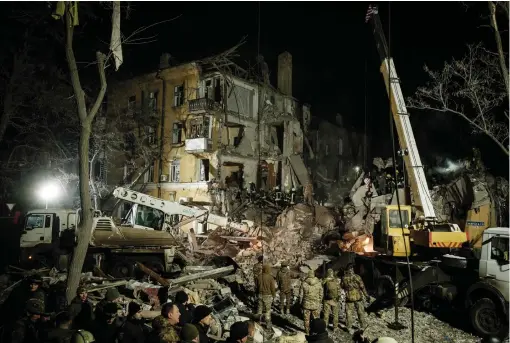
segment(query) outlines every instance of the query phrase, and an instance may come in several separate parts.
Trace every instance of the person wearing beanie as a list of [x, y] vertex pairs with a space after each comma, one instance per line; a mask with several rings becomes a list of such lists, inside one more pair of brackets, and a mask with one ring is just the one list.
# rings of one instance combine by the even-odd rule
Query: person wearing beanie
[[189, 303], [189, 297], [187, 293], [183, 291], [179, 291], [175, 296], [175, 303], [179, 309], [181, 315], [180, 316], [180, 320], [179, 324], [180, 326], [184, 326], [184, 324], [191, 323], [193, 318], [194, 307], [193, 305]]
[[213, 319], [211, 315], [212, 311], [209, 307], [204, 305], [196, 306], [193, 316], [194, 317], [193, 322], [198, 330], [199, 334], [199, 343], [208, 343], [210, 338], [206, 335], [213, 321]]
[[194, 342], [195, 343], [199, 343], [199, 332], [195, 325], [191, 324], [185, 324], [182, 328], [180, 333], [181, 343], [190, 343]]
[[119, 292], [116, 287], [112, 287], [107, 289], [105, 296], [101, 301], [97, 303], [96, 307], [95, 316], [96, 318], [103, 317], [103, 319], [105, 319], [104, 314], [104, 307], [108, 304], [116, 304], [119, 309], [118, 303], [120, 302], [121, 298], [121, 296]]
[[128, 306], [128, 314], [126, 320], [122, 326], [119, 333], [118, 340], [119, 343], [144, 343], [145, 339], [145, 335], [148, 334], [148, 330], [145, 329], [145, 326], [141, 318], [141, 307], [138, 303], [134, 302], [130, 302]]
[[96, 317], [93, 323], [92, 327], [90, 331], [95, 338], [95, 343], [109, 343], [114, 342], [117, 338], [120, 329], [119, 322], [117, 319], [118, 315], [118, 305], [114, 303], [106, 303], [103, 308], [101, 312], [101, 316]]
[[310, 335], [306, 335], [307, 342], [322, 343], [334, 343], [334, 342], [328, 335], [326, 328], [326, 323], [323, 319], [317, 318], [314, 319], [310, 321]]
[[93, 305], [89, 300], [87, 291], [84, 287], [80, 286], [77, 290], [76, 295], [71, 302], [69, 306], [69, 312], [73, 320], [73, 328], [75, 329], [90, 330], [93, 320]]
[[230, 331], [228, 339], [227, 338], [226, 343], [244, 343], [248, 340], [249, 330], [248, 323], [246, 322], [236, 322], [230, 327]]

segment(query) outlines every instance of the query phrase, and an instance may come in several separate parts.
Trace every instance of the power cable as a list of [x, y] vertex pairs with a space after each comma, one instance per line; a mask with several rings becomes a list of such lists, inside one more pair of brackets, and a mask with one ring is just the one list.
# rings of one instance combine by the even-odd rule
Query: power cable
[[[394, 126], [391, 102], [392, 90], [391, 85], [392, 81], [391, 70], [391, 64], [392, 60], [391, 53], [391, 3], [388, 1], [388, 56], [387, 60], [388, 76], [388, 91], [390, 102], [390, 134], [392, 145], [393, 155], [393, 159], [392, 163], [395, 182], [396, 197], [400, 222], [406, 258], [406, 262], [409, 280], [411, 304], [411, 339], [412, 343], [415, 343], [414, 322], [414, 297], [413, 286], [410, 263], [408, 250], [406, 244], [404, 227], [399, 196], [399, 190], [397, 186], [397, 177], [396, 154], [394, 131], [393, 124]], [[395, 310], [398, 314], [397, 304], [395, 302]], [[397, 113], [396, 116], [401, 115]]]

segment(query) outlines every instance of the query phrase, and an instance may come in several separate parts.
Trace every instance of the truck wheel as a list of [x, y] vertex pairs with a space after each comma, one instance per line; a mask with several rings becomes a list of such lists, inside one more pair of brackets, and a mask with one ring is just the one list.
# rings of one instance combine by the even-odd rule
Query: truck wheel
[[506, 333], [506, 328], [501, 318], [504, 317], [497, 308], [494, 302], [488, 298], [483, 298], [476, 301], [472, 306], [470, 310], [470, 316], [473, 328], [483, 336], [492, 336], [490, 335], [500, 336]]
[[135, 271], [134, 265], [131, 261], [125, 260], [121, 260], [119, 261], [115, 261], [112, 267], [111, 272], [112, 276], [116, 277], [117, 278], [122, 278], [133, 277], [134, 275], [134, 269]]

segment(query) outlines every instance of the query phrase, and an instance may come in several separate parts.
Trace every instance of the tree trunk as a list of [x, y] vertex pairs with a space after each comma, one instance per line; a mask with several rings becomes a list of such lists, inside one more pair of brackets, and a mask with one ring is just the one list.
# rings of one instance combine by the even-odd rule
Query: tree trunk
[[507, 93], [507, 96], [510, 92], [509, 83], [509, 73], [508, 69], [506, 65], [506, 57], [503, 49], [501, 37], [498, 26], [497, 22], [496, 13], [496, 5], [493, 1], [489, 1], [490, 17], [491, 25], [494, 31], [495, 38], [497, 46], [501, 72], [504, 80]]
[[77, 245], [74, 252], [68, 275], [66, 296], [69, 303], [74, 298], [77, 287], [78, 288], [81, 277], [82, 270], [92, 233], [93, 210], [89, 186], [89, 142], [91, 131], [91, 127], [90, 123], [82, 123], [80, 135], [79, 150], [79, 171], [81, 208], [82, 210], [81, 220], [77, 232]]

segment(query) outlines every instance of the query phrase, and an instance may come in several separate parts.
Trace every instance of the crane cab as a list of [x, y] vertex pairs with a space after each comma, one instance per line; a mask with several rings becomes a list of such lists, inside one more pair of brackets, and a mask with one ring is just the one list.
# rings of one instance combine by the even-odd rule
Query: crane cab
[[[384, 252], [385, 254], [397, 257], [401, 257], [410, 256], [411, 252], [410, 241], [410, 234], [409, 227], [411, 219], [411, 206], [403, 205], [400, 206], [400, 212], [401, 216], [399, 214], [399, 205], [386, 205], [381, 214], [381, 234], [380, 247]], [[402, 216], [402, 223], [399, 221]], [[402, 232], [402, 226], [404, 226], [404, 230]]]

